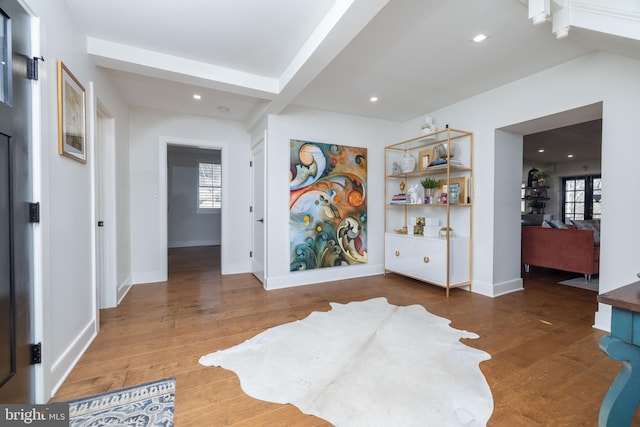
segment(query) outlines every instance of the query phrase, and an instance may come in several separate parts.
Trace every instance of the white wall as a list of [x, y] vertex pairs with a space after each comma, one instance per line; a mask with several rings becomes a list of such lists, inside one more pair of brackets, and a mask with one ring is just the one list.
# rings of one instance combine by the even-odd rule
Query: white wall
[[[161, 183], [160, 157], [163, 149], [166, 157], [166, 143], [207, 148], [220, 148], [222, 152], [223, 173], [223, 183], [232, 183], [233, 193], [229, 191], [223, 192], [222, 225], [222, 246], [221, 263], [222, 275], [249, 271], [249, 170], [249, 135], [245, 132], [242, 123], [196, 116], [184, 115], [155, 110], [132, 107], [130, 117], [130, 172], [131, 176], [130, 197], [133, 284], [167, 280], [167, 225], [166, 206], [161, 203], [166, 194], [160, 194], [162, 188], [166, 188], [166, 182]], [[166, 158], [162, 174], [166, 177]]]
[[[268, 122], [267, 160], [268, 167], [267, 184], [269, 191], [267, 202], [267, 230], [268, 276], [264, 284], [267, 289], [272, 289], [384, 273], [384, 238], [383, 234], [384, 204], [384, 146], [399, 141], [400, 125], [392, 122], [333, 113], [314, 111], [291, 107], [278, 116], [270, 116]], [[289, 171], [290, 139], [295, 139], [368, 148], [368, 198], [367, 202], [368, 210], [367, 218], [368, 234], [367, 238], [368, 264], [290, 272], [289, 211]]]
[[[519, 254], [521, 246], [520, 231], [521, 224], [520, 203], [521, 183], [519, 179], [513, 179], [520, 176], [522, 168], [521, 164], [523, 150], [522, 137], [509, 132], [497, 130], [495, 134], [495, 166], [493, 179], [495, 188], [492, 225], [494, 252], [504, 254]], [[494, 262], [492, 274], [494, 289], [492, 290], [496, 295], [522, 289], [522, 280], [520, 276], [520, 261], [505, 265], [501, 262]], [[475, 174], [481, 173], [482, 163], [474, 162]], [[517, 239], [509, 233], [504, 233], [503, 230], [518, 230]], [[478, 248], [478, 241], [474, 238], [474, 249]], [[486, 288], [477, 290], [486, 294]]]
[[[39, 230], [42, 246], [36, 254], [36, 265], [41, 261], [41, 269], [35, 272], [37, 294], [43, 299], [36, 309], [36, 339], [43, 342], [43, 362], [37, 372], [36, 401], [44, 403], [51, 397], [97, 332], [97, 317], [94, 261], [92, 256], [94, 223], [92, 193], [92, 176], [93, 146], [87, 146], [88, 162], [83, 164], [59, 155], [57, 145], [57, 60], [62, 60], [86, 90], [93, 81], [95, 93], [114, 116], [116, 125], [116, 155], [119, 162], [127, 151], [127, 107], [101, 70], [95, 67], [86, 53], [86, 38], [64, 2], [53, 2], [46, 0], [24, 0], [24, 4], [30, 13], [39, 18], [41, 50], [33, 56], [43, 56], [46, 60], [41, 65], [38, 87], [41, 95], [41, 110], [39, 118], [42, 122], [40, 147], [42, 167], [41, 176], [37, 177], [35, 194], [41, 196], [41, 224]], [[117, 237], [121, 251], [117, 277], [127, 277], [129, 273], [128, 217], [120, 217]], [[125, 170], [119, 177], [118, 195], [120, 213], [128, 206], [128, 174]]]
[[[187, 152], [171, 148], [168, 152], [169, 165], [168, 180], [168, 244], [169, 248], [178, 247], [184, 247], [218, 245], [221, 243], [221, 216], [219, 210], [206, 213], [198, 213], [197, 207], [198, 201], [198, 193], [199, 163], [221, 164], [220, 152], [216, 150], [198, 150], [198, 152]], [[230, 185], [222, 190], [229, 190]]]
[[[493, 239], [500, 239], [506, 234], [517, 240], [520, 234], [512, 219], [519, 211], [506, 213], [496, 209], [497, 193], [509, 190], [511, 177], [501, 174], [503, 180], [495, 180], [495, 171], [503, 165], [496, 161], [496, 129], [603, 101], [602, 176], [606, 181], [602, 204], [603, 211], [600, 272], [600, 293], [623, 286], [637, 279], [635, 275], [640, 269], [636, 254], [635, 242], [640, 241], [640, 229], [631, 226], [640, 207], [640, 199], [628, 195], [628, 177], [637, 167], [637, 159], [640, 155], [640, 145], [632, 143], [637, 137], [637, 113], [640, 109], [640, 61], [603, 52], [596, 52], [431, 113], [438, 124], [448, 123], [455, 127], [475, 132], [476, 152], [474, 223], [474, 288], [492, 296], [507, 290], [499, 286], [503, 283], [517, 280], [519, 276], [509, 272], [520, 262], [519, 251], [507, 252], [505, 247], [495, 244]], [[601, 306], [596, 318], [596, 326], [607, 330], [610, 321], [609, 308]], [[424, 119], [420, 117], [405, 124], [405, 129], [416, 129]], [[518, 183], [522, 177], [518, 169], [512, 178]]]

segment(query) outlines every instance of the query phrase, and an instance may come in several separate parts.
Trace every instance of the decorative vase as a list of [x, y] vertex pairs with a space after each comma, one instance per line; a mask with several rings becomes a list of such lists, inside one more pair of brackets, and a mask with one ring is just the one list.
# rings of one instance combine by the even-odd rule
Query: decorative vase
[[402, 172], [405, 173], [413, 172], [415, 168], [416, 160], [410, 153], [406, 152], [403, 156], [402, 158], [401, 165]]
[[424, 203], [427, 204], [431, 204], [433, 200], [434, 189], [432, 188], [424, 188]]

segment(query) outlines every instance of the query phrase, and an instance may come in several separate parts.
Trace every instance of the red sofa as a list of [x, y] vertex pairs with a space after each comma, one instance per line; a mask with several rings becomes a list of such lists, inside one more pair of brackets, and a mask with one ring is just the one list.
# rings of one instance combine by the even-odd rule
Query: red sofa
[[571, 228], [563, 229], [549, 228], [534, 226], [522, 226], [522, 262], [525, 267], [525, 271], [529, 271], [530, 266], [537, 266], [584, 274], [585, 280], [589, 281], [592, 274], [598, 274], [600, 249], [599, 245], [594, 244], [594, 231]]

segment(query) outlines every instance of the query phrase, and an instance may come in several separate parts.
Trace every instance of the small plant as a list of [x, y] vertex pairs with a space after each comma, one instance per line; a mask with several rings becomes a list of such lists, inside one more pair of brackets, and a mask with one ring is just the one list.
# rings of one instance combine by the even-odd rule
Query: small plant
[[539, 200], [532, 200], [528, 205], [531, 209], [531, 213], [544, 213], [545, 203]]
[[533, 173], [533, 178], [540, 180], [541, 179], [545, 179], [549, 177], [550, 175], [550, 173], [548, 171], [540, 170]]
[[431, 178], [427, 177], [421, 181], [421, 186], [422, 184], [423, 188], [428, 189], [438, 188], [439, 184], [438, 180]]

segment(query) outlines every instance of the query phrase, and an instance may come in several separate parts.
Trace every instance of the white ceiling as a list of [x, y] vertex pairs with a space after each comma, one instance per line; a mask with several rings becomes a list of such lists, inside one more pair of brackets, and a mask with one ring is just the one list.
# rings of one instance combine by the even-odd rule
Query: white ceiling
[[551, 163], [564, 162], [580, 162], [596, 160], [599, 162], [601, 156], [602, 134], [602, 119], [597, 119], [581, 123], [526, 135], [523, 139], [523, 159], [527, 162], [539, 166], [544, 166]]
[[[640, 42], [575, 28], [563, 39], [556, 39], [551, 30], [551, 23], [535, 26], [530, 23], [525, 0], [162, 0], [65, 0], [88, 35], [88, 50], [98, 65], [105, 67], [124, 98], [132, 105], [244, 121], [249, 129], [265, 113], [278, 113], [289, 104], [402, 122], [596, 50], [603, 49], [640, 59]], [[480, 45], [469, 40], [481, 31], [490, 37]], [[374, 105], [368, 101], [372, 94], [380, 98]], [[194, 92], [202, 95], [200, 102], [192, 99]], [[228, 107], [229, 111], [219, 111], [220, 106]]]

